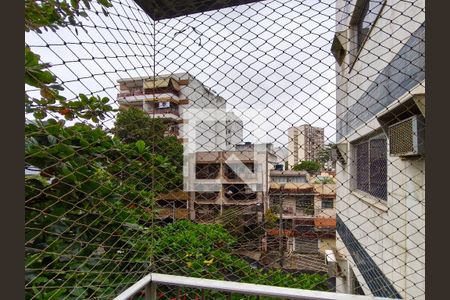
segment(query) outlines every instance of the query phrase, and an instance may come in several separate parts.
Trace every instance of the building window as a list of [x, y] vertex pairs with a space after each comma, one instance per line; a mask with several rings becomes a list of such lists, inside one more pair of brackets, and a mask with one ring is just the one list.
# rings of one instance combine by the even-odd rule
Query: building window
[[380, 12], [383, 5], [384, 0], [367, 0], [365, 4], [357, 24], [358, 28], [357, 29], [358, 34], [357, 39], [357, 44], [359, 48], [361, 47], [368, 35], [370, 30], [374, 24]]
[[296, 200], [296, 213], [300, 215], [313, 215], [314, 213], [314, 196], [302, 196], [297, 199]]
[[322, 199], [321, 206], [324, 209], [333, 208], [333, 199]]
[[363, 0], [360, 5], [357, 4], [351, 23], [353, 30], [352, 39], [353, 48], [349, 51], [352, 55], [352, 59], [351, 64], [355, 61], [360, 51], [368, 37], [377, 19], [380, 14], [386, 0]]
[[170, 108], [170, 102], [158, 102], [158, 108]]
[[384, 136], [378, 136], [362, 142], [356, 145], [356, 188], [380, 199], [387, 200], [387, 147], [386, 138]]
[[278, 177], [273, 177], [273, 181], [275, 182], [282, 183], [286, 183], [287, 181], [287, 177], [281, 176], [276, 176]]

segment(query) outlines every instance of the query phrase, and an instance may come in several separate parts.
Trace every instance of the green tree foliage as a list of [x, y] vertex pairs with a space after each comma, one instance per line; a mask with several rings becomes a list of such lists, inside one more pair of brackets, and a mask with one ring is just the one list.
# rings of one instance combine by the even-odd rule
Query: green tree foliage
[[[59, 93], [64, 89], [61, 85], [57, 83], [57, 77], [49, 71], [49, 64], [40, 62], [40, 56], [36, 54], [25, 44], [24, 53], [25, 62], [24, 65], [24, 74], [25, 84], [38, 88], [40, 91], [40, 98], [33, 97], [25, 92], [25, 112], [33, 114], [34, 118], [39, 119], [45, 119], [50, 112], [54, 115], [61, 116], [68, 120], [72, 120], [76, 118], [90, 120], [96, 123], [104, 119], [108, 112], [114, 111], [112, 107], [108, 105], [109, 99], [80, 94], [78, 99], [68, 100]], [[58, 28], [70, 25], [81, 25], [81, 23], [75, 21], [75, 17], [87, 17], [85, 8], [89, 9], [92, 0], [71, 0], [69, 5], [68, 1], [51, 0], [25, 0], [25, 31], [33, 31], [41, 33], [41, 28], [47, 30], [49, 28], [54, 31]], [[106, 14], [106, 8], [111, 6], [110, 0], [97, 0]]]
[[329, 161], [331, 158], [331, 148], [327, 147], [325, 147], [320, 150], [318, 154], [318, 162], [322, 163], [322, 165]]
[[[67, 25], [78, 26], [82, 23], [76, 20], [77, 17], [87, 17], [86, 9], [90, 9], [91, 7], [92, 0], [72, 0], [68, 1], [62, 0], [25, 0], [25, 14], [24, 23], [26, 32], [32, 30], [41, 33], [41, 29], [47, 30], [50, 29], [54, 31], [59, 28], [69, 26]], [[105, 8], [111, 7], [112, 5], [110, 0], [96, 0], [96, 2], [101, 5], [103, 11], [107, 16], [107, 12]]]
[[[180, 168], [180, 144], [163, 136], [164, 125], [142, 119], [142, 129], [148, 124], [159, 130], [147, 134], [145, 130], [129, 139], [109, 136], [103, 129], [80, 123], [67, 127], [63, 120], [49, 119], [42, 121], [50, 114], [70, 120], [81, 119], [99, 122], [112, 110], [107, 98], [79, 95], [79, 99], [67, 100], [58, 93], [63, 89], [49, 69], [49, 65], [41, 62], [39, 57], [25, 45], [25, 83], [41, 90], [39, 99], [25, 94], [25, 113], [32, 113], [36, 120], [25, 126], [25, 165], [35, 167], [38, 171], [33, 175], [25, 175], [25, 268], [26, 299], [111, 299], [150, 271], [219, 279], [237, 279], [247, 282], [266, 284], [281, 283], [285, 286], [321, 290], [326, 289], [325, 276], [307, 275], [296, 276], [277, 270], [264, 272], [253, 268], [243, 260], [231, 254], [236, 239], [220, 225], [202, 225], [183, 221], [164, 227], [156, 226], [152, 221], [152, 209], [156, 195], [173, 190], [182, 183]], [[75, 17], [83, 17], [93, 1], [25, 0], [25, 31], [47, 29], [53, 30], [70, 25], [79, 25]], [[109, 0], [96, 0], [104, 9], [110, 6]]]
[[306, 171], [310, 173], [314, 173], [319, 172], [321, 168], [321, 164], [319, 162], [313, 161], [302, 161], [294, 166], [292, 169], [292, 170], [297, 171]]
[[132, 107], [120, 111], [117, 115], [115, 124], [114, 133], [119, 139], [125, 143], [133, 143], [139, 140], [142, 140], [148, 144], [156, 142], [157, 143], [164, 139], [165, 135], [164, 134], [168, 128], [166, 123], [160, 118], [150, 118], [144, 110]]
[[333, 149], [336, 149], [336, 144], [330, 143], [327, 145], [319, 151], [317, 161], [321, 163], [322, 165], [322, 167], [328, 162], [332, 161], [334, 163], [333, 159], [332, 154]]
[[168, 124], [163, 120], [159, 118], [151, 118], [142, 110], [135, 108], [130, 108], [125, 110], [121, 110], [118, 114], [113, 132], [119, 139], [125, 143], [134, 143], [139, 140], [143, 141], [148, 145], [152, 146], [148, 149], [155, 153], [162, 153], [181, 173], [183, 164], [183, 145], [173, 136], [166, 136], [165, 134], [168, 130]]
[[[233, 248], [238, 241], [222, 225], [216, 224], [195, 224], [187, 220], [183, 220], [167, 226], [157, 228], [154, 235], [155, 239], [154, 251], [155, 267], [157, 272], [168, 274], [189, 276], [222, 280], [238, 280], [242, 282], [271, 285], [275, 284], [280, 286], [306, 289], [327, 290], [326, 277], [318, 274], [310, 275], [305, 274], [297, 275], [286, 273], [281, 270], [271, 270], [265, 271], [251, 267], [247, 262], [233, 254]], [[218, 297], [220, 293], [213, 296]]]
[[107, 284], [116, 280], [116, 285], [127, 285], [131, 283], [124, 274], [128, 267], [143, 272], [148, 269], [151, 252], [150, 243], [141, 240], [145, 226], [151, 226], [151, 216], [148, 209], [153, 206], [155, 195], [172, 190], [181, 179], [178, 171], [163, 156], [151, 154], [144, 143], [125, 144], [109, 136], [101, 129], [82, 124], [66, 127], [60, 122], [50, 120], [26, 125], [25, 158], [26, 165], [39, 168], [40, 173], [36, 175], [26, 176], [26, 282], [33, 287], [32, 292], [47, 299], [54, 293], [90, 298], [103, 293], [115, 293], [114, 284]]

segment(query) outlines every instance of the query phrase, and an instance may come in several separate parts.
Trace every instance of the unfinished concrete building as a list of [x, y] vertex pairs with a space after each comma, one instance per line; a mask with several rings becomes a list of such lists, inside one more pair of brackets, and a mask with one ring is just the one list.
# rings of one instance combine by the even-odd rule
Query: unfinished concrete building
[[173, 135], [185, 141], [187, 134], [182, 132], [183, 125], [186, 121], [183, 114], [187, 111], [198, 109], [216, 110], [226, 113], [225, 120], [213, 121], [204, 121], [200, 124], [195, 124], [196, 134], [196, 142], [200, 149], [199, 150], [211, 151], [226, 150], [233, 149], [234, 145], [242, 143], [243, 135], [243, 122], [232, 111], [226, 111], [226, 100], [222, 97], [216, 94], [208, 87], [188, 73], [176, 73], [156, 76], [139, 77], [122, 79], [118, 80], [120, 92], [116, 97], [121, 109], [126, 109], [130, 107], [138, 108], [147, 112], [150, 117], [164, 119], [169, 126], [168, 135]]
[[[241, 219], [247, 224], [255, 224], [262, 219], [263, 199], [263, 186], [265, 183], [261, 181], [262, 172], [265, 164], [265, 155], [259, 155], [252, 151], [220, 151], [216, 152], [199, 152], [195, 153], [196, 157], [195, 172], [196, 187], [194, 192], [191, 192], [190, 204], [190, 213], [191, 219], [201, 222], [217, 222], [221, 216], [233, 210], [239, 213]], [[235, 165], [227, 160], [233, 156], [235, 159]]]

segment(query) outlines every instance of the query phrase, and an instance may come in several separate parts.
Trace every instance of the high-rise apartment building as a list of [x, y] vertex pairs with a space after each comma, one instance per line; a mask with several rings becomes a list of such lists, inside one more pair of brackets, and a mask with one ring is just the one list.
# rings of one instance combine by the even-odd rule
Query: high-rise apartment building
[[[121, 108], [135, 107], [146, 111], [151, 118], [163, 118], [169, 125], [168, 135], [172, 135], [185, 139], [188, 134], [182, 131], [183, 125], [187, 122], [183, 118], [183, 113], [190, 111], [194, 116], [196, 110], [208, 110], [212, 120], [202, 120], [194, 125], [195, 131], [196, 151], [216, 151], [233, 149], [234, 145], [242, 142], [243, 136], [243, 122], [232, 112], [226, 112], [226, 100], [215, 93], [201, 82], [188, 73], [177, 73], [164, 75], [130, 78], [117, 80], [120, 86], [120, 93], [116, 96]], [[226, 118], [215, 120], [214, 111], [225, 114]]]
[[[191, 210], [191, 218], [198, 222], [205, 223], [215, 222], [226, 211], [230, 209], [237, 210], [242, 220], [248, 224], [254, 224], [262, 219], [263, 205], [263, 193], [264, 187], [267, 183], [261, 179], [267, 172], [265, 168], [267, 156], [265, 151], [259, 152], [255, 152], [252, 150], [234, 151], [200, 152], [195, 153], [196, 158], [195, 169], [195, 186], [203, 191], [196, 190], [195, 192], [191, 192], [190, 206]], [[227, 160], [234, 157], [239, 160], [231, 163]], [[246, 173], [246, 169], [252, 173]]]
[[292, 127], [288, 129], [288, 163], [290, 167], [302, 161], [308, 160], [317, 160], [320, 151], [324, 146], [324, 128], [314, 127], [308, 124], [305, 124], [297, 127]]

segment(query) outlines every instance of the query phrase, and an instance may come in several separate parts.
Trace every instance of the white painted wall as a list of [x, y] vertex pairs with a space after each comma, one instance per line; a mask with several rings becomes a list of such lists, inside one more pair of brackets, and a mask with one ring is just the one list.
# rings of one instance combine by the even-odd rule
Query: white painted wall
[[[336, 209], [338, 214], [404, 299], [425, 299], [425, 159], [413, 160], [403, 160], [388, 156], [388, 196], [387, 203], [383, 204], [378, 200], [364, 195], [354, 189], [352, 176], [354, 164], [351, 159], [347, 165], [336, 164], [337, 194]], [[386, 0], [387, 4], [363, 48], [353, 68], [349, 71], [349, 56], [340, 67], [337, 63], [337, 112], [338, 118], [350, 106], [354, 104], [410, 37], [411, 35], [425, 20], [425, 1], [419, 0], [410, 5], [412, 1]], [[380, 128], [379, 123], [374, 118], [360, 128], [355, 128], [339, 142], [349, 143], [349, 158], [354, 154], [355, 150], [351, 142]], [[337, 236], [336, 248], [340, 255], [346, 258], [366, 294], [370, 294], [368, 287], [344, 245]], [[351, 284], [348, 278], [339, 277], [337, 280], [338, 292], [351, 292]], [[341, 7], [345, 1], [337, 0], [337, 7]], [[424, 92], [424, 83], [419, 85], [420, 92]]]

